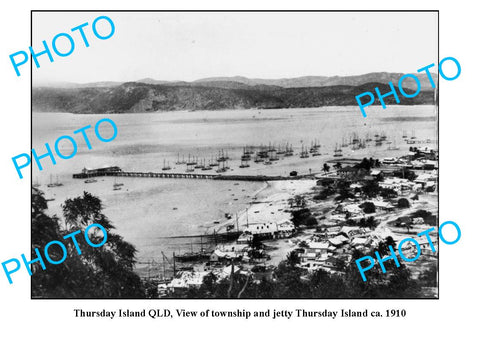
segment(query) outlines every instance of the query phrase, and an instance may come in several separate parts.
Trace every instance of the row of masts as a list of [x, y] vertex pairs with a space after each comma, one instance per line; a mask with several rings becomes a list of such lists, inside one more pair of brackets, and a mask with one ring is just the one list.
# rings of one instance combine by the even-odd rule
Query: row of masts
[[[248, 145], [244, 147], [240, 158], [241, 162], [239, 168], [247, 168], [250, 166], [249, 162], [262, 163], [266, 165], [270, 165], [274, 162], [280, 160], [280, 157], [290, 157], [294, 155], [293, 144], [285, 143], [277, 145], [270, 143], [268, 145], [252, 146]], [[209, 158], [200, 159], [190, 154], [180, 157], [180, 153], [177, 154], [177, 158], [176, 165], [187, 165], [186, 172], [192, 172], [198, 169], [205, 171], [213, 170], [215, 167], [217, 172], [224, 172], [230, 169], [228, 163], [231, 159], [227, 150], [222, 149]], [[396, 140], [392, 141], [387, 139], [387, 135], [383, 132], [371, 135], [368, 133], [361, 139], [358, 133], [354, 132], [348, 137], [343, 137], [341, 143], [335, 143], [333, 157], [343, 157], [343, 148], [351, 147], [352, 150], [365, 149], [371, 142], [376, 146], [381, 146], [384, 144], [391, 145], [393, 142], [393, 146], [389, 146], [388, 150], [396, 150], [400, 149], [396, 145]], [[321, 145], [317, 139], [310, 142], [310, 148], [306, 145], [302, 144], [300, 154], [300, 158], [305, 158], [321, 156]], [[164, 160], [162, 170], [166, 171], [172, 169], [169, 162]], [[402, 138], [408, 139], [406, 131], [403, 131]], [[411, 140], [416, 138], [413, 130]]]
[[[268, 145], [252, 146], [245, 146], [240, 158], [241, 162], [239, 168], [250, 168], [249, 162], [262, 163], [266, 165], [270, 165], [274, 162], [280, 160], [280, 157], [290, 157], [294, 155], [293, 145], [289, 143], [275, 145], [270, 142]], [[200, 158], [190, 154], [181, 156], [178, 152], [176, 165], [187, 165], [186, 172], [192, 172], [198, 169], [205, 171], [216, 169], [217, 172], [224, 172], [230, 169], [228, 163], [231, 158], [226, 150], [222, 149], [209, 158], [198, 159]], [[365, 149], [369, 143], [374, 143], [376, 147], [385, 144], [392, 144], [392, 141], [387, 140], [387, 136], [384, 132], [380, 133], [375, 133], [372, 137], [368, 132], [364, 138], [360, 138], [358, 133], [354, 132], [347, 138], [343, 137], [341, 143], [336, 142], [333, 157], [343, 157], [343, 152], [342, 148], [350, 147], [354, 150]], [[305, 158], [321, 156], [321, 145], [317, 139], [311, 141], [310, 148], [306, 145], [302, 144], [300, 154], [300, 158]], [[170, 163], [165, 160], [162, 169], [166, 171], [171, 169]], [[396, 141], [394, 146], [390, 146], [388, 150], [399, 150], [396, 146]], [[407, 134], [403, 132], [403, 138]]]

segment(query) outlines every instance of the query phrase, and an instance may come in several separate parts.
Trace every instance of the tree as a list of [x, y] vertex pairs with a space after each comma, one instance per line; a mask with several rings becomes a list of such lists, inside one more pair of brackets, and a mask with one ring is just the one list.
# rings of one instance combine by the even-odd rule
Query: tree
[[256, 233], [252, 238], [250, 244], [251, 248], [255, 251], [255, 250], [259, 250], [263, 248], [264, 246], [262, 242], [261, 243], [261, 239]]
[[300, 209], [291, 211], [292, 218], [291, 220], [293, 224], [297, 227], [303, 224], [306, 224], [307, 218], [311, 216], [311, 213], [309, 209], [307, 208], [302, 208], [304, 209]]
[[[105, 244], [97, 249], [88, 245], [83, 237], [76, 238], [82, 253], [78, 254], [74, 242], [63, 242], [67, 250], [67, 259], [61, 264], [53, 266], [47, 266], [47, 270], [39, 270], [38, 263], [34, 263], [35, 274], [32, 278], [32, 295], [41, 297], [72, 298], [130, 298], [145, 297], [145, 288], [138, 275], [133, 272], [136, 251], [135, 247], [113, 232], [114, 227], [103, 213], [100, 199], [84, 191], [84, 196], [67, 200], [63, 206], [64, 217], [67, 225], [67, 230], [61, 230], [57, 219], [45, 214], [46, 202], [41, 192], [35, 189], [32, 193], [32, 209], [35, 213], [32, 217], [32, 257], [36, 257], [34, 248], [42, 248], [49, 242], [53, 240], [59, 240], [63, 241], [63, 237], [77, 231], [82, 235], [88, 225], [95, 223], [102, 225], [107, 232], [107, 240]], [[49, 252], [53, 260], [59, 260], [64, 255], [60, 247], [50, 247]], [[96, 231], [88, 235], [92, 243], [97, 244], [102, 242], [104, 235]]]
[[323, 200], [327, 198], [331, 195], [335, 193], [335, 191], [332, 187], [328, 186], [329, 187], [326, 187], [319, 193], [313, 197], [313, 199], [318, 200]]
[[299, 195], [296, 195], [294, 198], [294, 200], [296, 207], [304, 208], [306, 206], [306, 202], [303, 196]]
[[318, 221], [317, 220], [314, 216], [310, 215], [310, 216], [306, 218], [305, 223], [306, 226], [314, 226], [318, 225]]
[[294, 204], [295, 203], [293, 198], [289, 198], [288, 201], [287, 201], [291, 209], [293, 208]]
[[398, 170], [393, 172], [393, 176], [410, 180], [411, 181], [413, 181], [417, 176], [414, 171], [407, 169], [404, 167], [400, 170]]
[[378, 253], [383, 256], [390, 254], [390, 250], [389, 247], [391, 246], [394, 250], [396, 246], [396, 243], [391, 236], [389, 236], [379, 243], [377, 249]]
[[363, 210], [365, 214], [375, 213], [375, 206], [373, 202], [367, 202], [369, 201], [362, 203], [360, 206]]
[[409, 203], [408, 199], [404, 198], [400, 198], [397, 203], [397, 206], [400, 208], [409, 208], [410, 206], [410, 201]]
[[323, 167], [323, 171], [326, 173], [328, 173], [330, 170], [330, 166], [326, 163], [324, 163]]
[[[374, 218], [375, 217], [371, 216], [367, 218], [362, 218], [358, 223], [359, 226], [363, 228], [368, 228], [372, 230], [374, 230], [376, 227], [378, 223], [377, 222]], [[353, 225], [355, 225], [354, 223]]]
[[427, 270], [422, 273], [419, 277], [420, 282], [422, 282], [424, 287], [437, 287], [438, 283], [437, 284], [438, 275], [438, 271], [436, 265], [431, 265]]
[[277, 283], [275, 289], [275, 295], [279, 298], [299, 298], [308, 297], [308, 283], [302, 280], [302, 276], [306, 274], [306, 270], [296, 267], [296, 265], [299, 261], [298, 255], [294, 252], [290, 252], [287, 256], [287, 260], [280, 262], [274, 273], [277, 279]]
[[382, 196], [384, 198], [394, 198], [398, 196], [397, 192], [394, 189], [390, 188], [381, 188], [380, 192], [380, 196]]
[[368, 171], [373, 167], [376, 165], [375, 160], [372, 159], [374, 158], [366, 159], [368, 158], [363, 158], [361, 162], [355, 165], [355, 167], [360, 169], [364, 169]]
[[342, 166], [340, 162], [337, 162], [333, 167], [338, 170], [342, 169]]
[[344, 297], [345, 293], [345, 285], [343, 281], [340, 277], [336, 275], [332, 275], [322, 269], [320, 269], [313, 272], [309, 277], [309, 285], [311, 294], [311, 298], [340, 298]]
[[296, 251], [292, 251], [288, 253], [286, 259], [286, 264], [287, 266], [292, 268], [296, 266], [299, 262], [300, 264], [300, 259], [298, 254]]
[[362, 191], [366, 196], [371, 198], [376, 197], [380, 190], [380, 188], [378, 184], [377, 181], [373, 180], [369, 180], [371, 181], [366, 181], [362, 187]]
[[303, 248], [309, 248], [309, 247], [308, 243], [304, 240], [302, 241], [298, 244], [298, 247]]

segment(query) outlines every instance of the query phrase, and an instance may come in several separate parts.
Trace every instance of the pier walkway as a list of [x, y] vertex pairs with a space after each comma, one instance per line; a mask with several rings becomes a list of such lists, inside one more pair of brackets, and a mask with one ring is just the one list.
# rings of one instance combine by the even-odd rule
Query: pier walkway
[[201, 179], [218, 180], [241, 181], [267, 181], [290, 180], [297, 180], [310, 178], [314, 178], [314, 175], [287, 176], [277, 176], [255, 175], [221, 175], [211, 174], [189, 173], [180, 173], [158, 172], [137, 172], [115, 171], [100, 171], [98, 172], [73, 174], [73, 178], [77, 179], [81, 179], [106, 176], [111, 177], [138, 177], [161, 178], [188, 179]]

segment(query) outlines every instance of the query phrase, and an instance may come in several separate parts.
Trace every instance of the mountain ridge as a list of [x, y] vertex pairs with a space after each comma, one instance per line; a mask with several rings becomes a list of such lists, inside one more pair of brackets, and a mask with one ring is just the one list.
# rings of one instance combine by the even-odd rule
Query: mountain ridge
[[[32, 107], [35, 112], [67, 112], [83, 114], [90, 113], [125, 113], [191, 110], [261, 109], [318, 107], [327, 106], [335, 106], [358, 105], [354, 96], [367, 91], [373, 92], [377, 86], [382, 94], [392, 91], [388, 85], [376, 82], [363, 84], [358, 86], [340, 85], [317, 87], [298, 87], [286, 88], [277, 86], [260, 84], [252, 86], [232, 81], [204, 81], [193, 83], [177, 83], [149, 84], [137, 82], [127, 82], [118, 86], [102, 87], [61, 88], [41, 87], [32, 89]], [[433, 91], [422, 90], [415, 98], [403, 98], [397, 88], [402, 105], [434, 104], [434, 95]], [[397, 104], [394, 99], [391, 95], [385, 99], [387, 105]], [[378, 97], [373, 105], [379, 105]]]
[[[358, 86], [366, 83], [375, 82], [386, 84], [391, 81], [397, 86], [400, 78], [405, 74], [401, 73], [383, 72], [372, 72], [364, 74], [349, 76], [307, 76], [288, 78], [269, 79], [261, 78], [249, 78], [241, 76], [225, 77], [211, 77], [198, 79], [190, 82], [178, 80], [170, 81], [162, 80], [158, 80], [151, 78], [144, 78], [133, 82], [155, 85], [169, 85], [174, 86], [191, 84], [193, 86], [200, 84], [209, 84], [212, 86], [222, 87], [222, 84], [233, 83], [243, 84], [249, 86], [274, 86], [286, 88], [309, 87], [317, 87], [343, 85]], [[56, 87], [75, 88], [119, 86], [129, 82], [99, 81], [101, 82], [86, 83], [82, 84], [78, 83], [65, 82], [61, 83], [39, 83], [33, 87]], [[422, 89], [432, 89], [427, 74], [416, 74], [420, 82]], [[415, 81], [408, 77], [404, 82], [403, 87], [410, 89], [416, 89]], [[432, 73], [435, 84], [438, 84], [438, 74]]]

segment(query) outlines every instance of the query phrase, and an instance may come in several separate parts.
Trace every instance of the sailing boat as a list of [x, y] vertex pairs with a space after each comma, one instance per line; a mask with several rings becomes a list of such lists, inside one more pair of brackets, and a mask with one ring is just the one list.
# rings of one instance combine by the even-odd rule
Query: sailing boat
[[189, 172], [194, 172], [195, 170], [192, 163], [190, 162], [188, 162], [187, 165], [187, 169], [184, 171]]
[[188, 161], [186, 163], [187, 167], [192, 165], [196, 165], [197, 163], [196, 164], [195, 160], [192, 160], [191, 162], [190, 157], [190, 153], [188, 156]]
[[121, 190], [121, 186], [125, 185], [122, 183], [117, 183], [116, 177], [114, 180], [113, 189], [114, 190]]
[[36, 181], [33, 185], [33, 187], [37, 188], [41, 186], [40, 185], [38, 181], [38, 177], [36, 177]]
[[200, 169], [203, 171], [212, 170], [212, 169], [211, 165], [207, 165], [206, 161], [205, 160], [204, 158], [203, 161], [203, 167]]
[[249, 151], [248, 153], [246, 148], [243, 149], [243, 155], [242, 153], [241, 160], [243, 161], [247, 161], [251, 160], [251, 157]]
[[242, 158], [241, 163], [242, 164], [238, 167], [242, 168], [246, 168], [250, 166], [248, 163], [248, 160]]
[[321, 146], [319, 143], [318, 145], [316, 141], [315, 144], [315, 148], [312, 154], [313, 157], [318, 156], [322, 155], [321, 154], [319, 150], [319, 149]]
[[300, 158], [309, 158], [308, 150], [302, 145], [302, 150], [300, 154]]
[[218, 161], [215, 160], [213, 156], [210, 162], [209, 161], [209, 166], [212, 167], [218, 166], [219, 165]]
[[228, 167], [228, 166], [225, 165], [225, 160], [221, 161], [222, 165], [221, 167], [219, 162], [218, 167], [219, 168], [215, 171], [218, 173], [222, 173], [227, 171]]
[[178, 165], [185, 164], [184, 154], [182, 157], [182, 161], [180, 161], [179, 152], [177, 155], [177, 160], [176, 164]]
[[353, 134], [352, 143], [354, 144], [359, 142], [359, 138], [357, 133], [355, 131]]
[[52, 183], [52, 175], [50, 175], [50, 183], [46, 186], [49, 187], [56, 187], [63, 186], [63, 184], [59, 182], [58, 177], [58, 176], [57, 174], [56, 181], [55, 183]]
[[228, 159], [225, 155], [223, 150], [222, 148], [220, 152], [219, 150], [217, 161], [218, 163], [226, 161]]
[[171, 166], [170, 168], [169, 164], [170, 163], [166, 164], [165, 158], [164, 160], [162, 170], [167, 171], [167, 170], [171, 170]]
[[336, 144], [334, 152], [334, 155], [332, 156], [337, 157], [341, 157], [343, 156], [342, 151], [342, 149], [338, 147], [338, 144]]
[[388, 150], [399, 150], [399, 148], [396, 143], [396, 137], [393, 142], [393, 146], [390, 146], [389, 145]]
[[412, 132], [412, 136], [410, 137], [411, 138], [406, 140], [407, 144], [414, 144], [416, 143], [415, 139], [416, 139], [415, 135], [415, 131], [413, 129]]
[[205, 166], [200, 162], [198, 161], [198, 157], [196, 157], [196, 161], [194, 162], [197, 164], [193, 167], [197, 169], [201, 169]]

